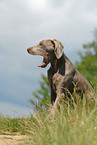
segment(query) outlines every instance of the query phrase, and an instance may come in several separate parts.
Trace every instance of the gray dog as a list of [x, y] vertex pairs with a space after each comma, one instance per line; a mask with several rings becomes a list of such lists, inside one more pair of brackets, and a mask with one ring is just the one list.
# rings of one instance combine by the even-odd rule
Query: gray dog
[[74, 91], [74, 84], [76, 84], [76, 91], [79, 95], [80, 93], [83, 99], [83, 95], [82, 94], [89, 90], [89, 94], [91, 94], [91, 92], [92, 88], [90, 84], [82, 74], [77, 70], [75, 68], [71, 62], [68, 58], [64, 53], [63, 50], [63, 46], [60, 41], [59, 41], [55, 39], [49, 39], [45, 40], [42, 40], [38, 45], [27, 49], [28, 53], [32, 54], [33, 55], [40, 55], [44, 57], [43, 60], [42, 64], [38, 67], [42, 67], [43, 68], [47, 66], [49, 62], [50, 64], [51, 62], [51, 66], [49, 70], [48, 71], [48, 79], [51, 90], [51, 103], [55, 102], [55, 107], [57, 103], [59, 103], [61, 96], [64, 96], [62, 95], [63, 93], [65, 97], [66, 95], [66, 90], [70, 90], [68, 91], [72, 94]]

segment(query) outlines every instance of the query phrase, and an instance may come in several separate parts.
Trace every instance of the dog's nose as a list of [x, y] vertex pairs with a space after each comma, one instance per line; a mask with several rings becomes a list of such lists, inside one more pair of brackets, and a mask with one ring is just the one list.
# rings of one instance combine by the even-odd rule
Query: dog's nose
[[28, 53], [30, 52], [30, 48], [27, 49]]

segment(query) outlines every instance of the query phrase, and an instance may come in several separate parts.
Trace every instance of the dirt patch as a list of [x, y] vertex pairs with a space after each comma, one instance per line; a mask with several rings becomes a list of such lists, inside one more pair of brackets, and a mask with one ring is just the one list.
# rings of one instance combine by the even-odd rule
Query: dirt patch
[[16, 145], [21, 144], [27, 141], [28, 139], [29, 141], [29, 136], [25, 135], [13, 135], [15, 136], [11, 135], [0, 135], [0, 145]]

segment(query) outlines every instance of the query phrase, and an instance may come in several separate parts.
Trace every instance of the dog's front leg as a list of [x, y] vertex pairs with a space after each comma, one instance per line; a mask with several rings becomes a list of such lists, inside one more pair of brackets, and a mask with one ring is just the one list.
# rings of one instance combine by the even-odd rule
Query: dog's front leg
[[56, 93], [51, 87], [51, 93], [50, 102], [53, 104], [55, 102], [56, 98]]
[[64, 97], [64, 93], [59, 94], [61, 93], [57, 94], [57, 97], [54, 104], [54, 108], [57, 109], [58, 105]]
[[64, 98], [64, 93], [59, 94], [61, 93], [57, 93], [57, 96], [55, 101], [52, 107], [51, 109], [50, 107], [50, 112], [51, 114], [55, 114], [56, 109], [57, 111], [58, 106], [63, 98]]
[[57, 87], [56, 95], [57, 95], [54, 105], [54, 106], [56, 109], [59, 103], [60, 103], [63, 98], [65, 98], [68, 91], [67, 87], [68, 89], [68, 85], [69, 86], [73, 87], [72, 78], [73, 78], [72, 75], [68, 75], [68, 77], [66, 74], [65, 78], [64, 76], [62, 80]]

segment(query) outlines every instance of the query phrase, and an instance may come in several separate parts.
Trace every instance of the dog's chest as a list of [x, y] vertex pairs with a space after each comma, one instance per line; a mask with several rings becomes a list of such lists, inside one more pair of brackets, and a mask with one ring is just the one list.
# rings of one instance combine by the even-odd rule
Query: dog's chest
[[57, 73], [55, 73], [52, 78], [53, 84], [56, 88], [57, 88], [60, 83], [61, 83], [63, 78], [61, 74]]
[[54, 73], [51, 68], [48, 70], [48, 79], [50, 87], [54, 90], [57, 90], [59, 85], [61, 84], [63, 79], [64, 79], [62, 75], [58, 72]]

